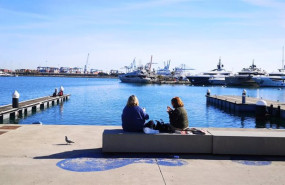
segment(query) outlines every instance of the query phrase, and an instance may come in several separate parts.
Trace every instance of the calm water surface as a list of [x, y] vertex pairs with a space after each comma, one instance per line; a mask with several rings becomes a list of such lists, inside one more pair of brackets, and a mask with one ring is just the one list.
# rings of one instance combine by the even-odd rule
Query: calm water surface
[[[39, 120], [44, 124], [90, 125], [121, 125], [121, 114], [127, 100], [130, 95], [134, 94], [139, 98], [140, 106], [145, 107], [151, 119], [156, 120], [162, 119], [167, 122], [169, 117], [166, 112], [166, 108], [170, 103], [171, 98], [175, 96], [181, 97], [184, 102], [188, 115], [191, 127], [219, 127], [252, 128], [260, 127], [285, 128], [285, 123], [275, 119], [262, 122], [256, 122], [255, 117], [246, 115], [234, 115], [225, 112], [212, 106], [207, 106], [206, 101], [205, 94], [208, 88], [210, 89], [212, 94], [223, 95], [241, 95], [243, 88], [217, 87], [203, 87], [183, 85], [142, 85], [121, 83], [118, 79], [103, 79], [44, 77], [0, 77], [0, 105], [11, 104], [11, 95], [16, 89], [20, 94], [20, 101], [51, 95], [56, 87], [64, 86], [66, 94], [71, 94], [70, 100], [59, 105], [50, 108], [22, 119], [16, 120], [15, 123], [26, 124], [30, 124]], [[265, 99], [277, 100], [285, 102], [285, 89], [271, 88], [261, 88], [259, 89], [253, 88], [247, 90], [249, 96], [256, 97], [262, 97]]]

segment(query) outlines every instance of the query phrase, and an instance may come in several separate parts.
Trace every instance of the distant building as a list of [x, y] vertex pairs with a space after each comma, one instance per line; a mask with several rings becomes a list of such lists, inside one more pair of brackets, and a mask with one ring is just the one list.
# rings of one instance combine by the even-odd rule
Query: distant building
[[50, 67], [43, 67], [39, 66], [38, 68], [37, 66], [37, 71], [41, 73], [49, 73], [50, 69]]
[[60, 67], [60, 73], [70, 73], [70, 68], [68, 67]]
[[34, 73], [39, 72], [37, 70], [27, 69], [16, 69], [15, 72], [18, 73]]
[[101, 70], [95, 69], [91, 69], [90, 72], [91, 74], [98, 75], [99, 73], [103, 73], [103, 71]]
[[50, 67], [50, 71], [48, 72], [53, 73], [59, 73], [60, 71], [60, 69], [56, 67]]
[[119, 74], [119, 71], [117, 70], [110, 70], [110, 75], [115, 75]]
[[4, 72], [5, 73], [12, 73], [14, 71], [7, 69], [0, 69], [0, 71]]
[[43, 67], [39, 66], [38, 68], [37, 66], [37, 71], [41, 73], [59, 73], [59, 68], [55, 67]]
[[83, 73], [83, 69], [78, 67], [73, 67], [75, 68], [70, 68], [70, 73], [75, 74], [79, 74]]

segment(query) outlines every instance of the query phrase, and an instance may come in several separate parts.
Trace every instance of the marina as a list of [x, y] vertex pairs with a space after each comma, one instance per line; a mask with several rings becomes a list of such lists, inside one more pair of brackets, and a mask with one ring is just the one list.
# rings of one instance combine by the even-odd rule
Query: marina
[[285, 37], [284, 16], [285, 0], [249, 0], [223, 1], [170, 0], [88, 1], [0, 1], [0, 51], [0, 185], [87, 185], [91, 184], [106, 185], [241, 185], [285, 185], [285, 81]]
[[[158, 120], [162, 119], [166, 122], [170, 121], [165, 110], [170, 104], [170, 100], [175, 96], [181, 97], [189, 116], [189, 125], [195, 127], [216, 127], [239, 128], [271, 128], [276, 129], [285, 128], [285, 124], [284, 120], [267, 120], [263, 122], [255, 119], [255, 116], [250, 114], [237, 115], [221, 110], [214, 106], [208, 106], [205, 100], [206, 89], [210, 89], [212, 95], [226, 95], [241, 96], [242, 92], [244, 88], [236, 87], [208, 86], [193, 86], [189, 84], [149, 84], [121, 83], [119, 79], [99, 78], [91, 78], [37, 77], [10, 77], [0, 78], [2, 87], [0, 90], [0, 98], [1, 106], [11, 104], [12, 99], [11, 95], [17, 86], [17, 91], [21, 94], [20, 101], [25, 101], [48, 95], [54, 93], [50, 91], [56, 87], [64, 86], [67, 93], [72, 94], [72, 98], [63, 104], [59, 104], [26, 117], [10, 120], [4, 123], [21, 124], [31, 124], [35, 122], [41, 122], [48, 125], [60, 125], [64, 124], [73, 125], [120, 125], [122, 111], [126, 103], [127, 99], [131, 94], [135, 94], [139, 98], [140, 106], [146, 108], [151, 120]], [[284, 89], [274, 88], [247, 88], [247, 96], [260, 99], [261, 97], [266, 100], [272, 100], [285, 102]], [[224, 118], [222, 122], [218, 120]]]
[[103, 72], [102, 70], [92, 69], [88, 69], [88, 63], [89, 55], [88, 53], [86, 64], [84, 65], [84, 69], [79, 67], [62, 67], [58, 68], [54, 67], [38, 67], [37, 70], [25, 69], [18, 69], [14, 71], [6, 69], [0, 69], [0, 77], [36, 76], [49, 77], [66, 77], [97, 78], [118, 78], [121, 82], [126, 83], [149, 84], [190, 84], [196, 86], [209, 86], [248, 87], [284, 87], [285, 85], [284, 46], [282, 49], [282, 67], [277, 71], [269, 73], [265, 70], [256, 66], [254, 59], [250, 66], [246, 68], [242, 68], [242, 70], [236, 73], [225, 69], [220, 57], [216, 68], [215, 69], [197, 74], [193, 74], [192, 70], [196, 70], [188, 67], [184, 64], [181, 64], [180, 67], [175, 67], [171, 70], [170, 66], [171, 64], [171, 60], [166, 61], [163, 68], [153, 66], [159, 63], [153, 62], [153, 56], [151, 56], [150, 61], [144, 65], [140, 61], [138, 65], [135, 58], [129, 66], [125, 66], [120, 69], [126, 69], [125, 73], [119, 70], [110, 70], [110, 72]]

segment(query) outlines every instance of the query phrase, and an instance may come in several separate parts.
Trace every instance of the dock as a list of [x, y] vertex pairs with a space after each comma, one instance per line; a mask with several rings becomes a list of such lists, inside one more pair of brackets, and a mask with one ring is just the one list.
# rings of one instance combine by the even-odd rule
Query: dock
[[67, 95], [53, 97], [51, 96], [42, 97], [30, 100], [20, 102], [19, 104], [19, 108], [13, 108], [11, 104], [3, 106], [0, 106], [0, 123], [3, 123], [3, 121], [12, 120], [23, 117], [32, 113], [32, 112], [36, 112], [50, 107], [61, 103], [69, 99], [70, 98], [70, 94], [65, 94]]
[[255, 113], [258, 105], [256, 105], [257, 101], [262, 100], [263, 100], [267, 103], [266, 107], [270, 116], [278, 117], [284, 119], [285, 119], [285, 102], [282, 102], [269, 100], [258, 98], [250, 97], [246, 96], [244, 104], [242, 101], [242, 96], [226, 95], [218, 96], [220, 95], [206, 95], [207, 103], [207, 104], [212, 105], [230, 112], [239, 113], [245, 112], [248, 113]]

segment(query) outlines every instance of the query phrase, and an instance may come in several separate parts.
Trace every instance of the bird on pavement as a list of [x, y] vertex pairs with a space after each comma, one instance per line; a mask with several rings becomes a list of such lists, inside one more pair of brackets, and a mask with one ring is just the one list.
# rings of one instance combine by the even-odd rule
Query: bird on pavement
[[75, 143], [73, 141], [69, 140], [67, 136], [65, 136], [65, 140], [67, 144]]

